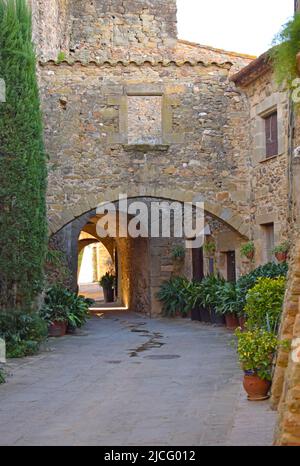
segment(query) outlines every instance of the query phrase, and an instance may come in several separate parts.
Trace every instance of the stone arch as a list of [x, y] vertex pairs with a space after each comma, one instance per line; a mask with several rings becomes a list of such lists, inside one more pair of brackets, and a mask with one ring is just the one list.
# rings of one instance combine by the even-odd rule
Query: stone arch
[[176, 201], [181, 202], [188, 202], [192, 203], [199, 202], [204, 202], [205, 211], [223, 222], [238, 233], [245, 238], [250, 238], [250, 230], [249, 225], [241, 215], [235, 212], [232, 208], [226, 207], [211, 201], [207, 201], [197, 192], [168, 188], [159, 189], [149, 186], [131, 186], [125, 185], [115, 189], [109, 189], [98, 195], [92, 194], [87, 195], [83, 200], [78, 202], [76, 205], [67, 207], [62, 213], [49, 216], [49, 227], [52, 234], [56, 233], [69, 223], [80, 217], [84, 214], [93, 211], [100, 203], [107, 202], [114, 202], [118, 200], [120, 194], [126, 193], [128, 198], [139, 198], [143, 197], [156, 198]]

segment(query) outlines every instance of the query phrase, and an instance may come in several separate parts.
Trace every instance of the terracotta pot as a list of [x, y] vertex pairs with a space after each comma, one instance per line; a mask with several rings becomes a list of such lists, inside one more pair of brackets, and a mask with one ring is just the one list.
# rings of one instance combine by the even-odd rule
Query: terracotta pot
[[236, 330], [239, 326], [239, 322], [238, 317], [234, 314], [226, 314], [225, 316], [226, 328], [230, 330]]
[[275, 256], [279, 263], [280, 262], [286, 262], [287, 258], [287, 253], [285, 252], [278, 252], [274, 254], [276, 255]]
[[253, 260], [254, 256], [254, 251], [252, 251], [246, 254], [247, 259], [252, 260]]
[[243, 385], [246, 392], [248, 396], [248, 401], [260, 401], [265, 400], [269, 398], [268, 394], [271, 386], [271, 382], [266, 380], [261, 379], [258, 375], [250, 373], [245, 373], [244, 378]]
[[244, 317], [239, 317], [239, 325], [242, 329], [243, 331], [245, 328], [245, 324], [247, 319], [245, 318], [247, 317], [242, 316]]
[[55, 321], [49, 325], [48, 329], [48, 333], [50, 337], [61, 337], [65, 335], [66, 333], [67, 327], [67, 323], [65, 322], [59, 322]]

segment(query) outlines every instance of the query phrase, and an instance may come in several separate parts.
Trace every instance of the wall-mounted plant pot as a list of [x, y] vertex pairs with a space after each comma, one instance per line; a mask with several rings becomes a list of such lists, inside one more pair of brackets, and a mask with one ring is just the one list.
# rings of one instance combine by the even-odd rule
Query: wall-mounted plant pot
[[49, 337], [61, 337], [65, 335], [66, 335], [67, 328], [67, 324], [68, 323], [59, 321], [60, 322], [55, 321], [51, 323], [48, 328], [48, 333]]
[[278, 252], [274, 254], [276, 255], [275, 256], [278, 262], [286, 262], [287, 260], [287, 252]]
[[255, 255], [254, 251], [252, 251], [248, 253], [247, 252], [246, 257], [247, 259], [252, 261], [254, 258], [254, 253]]
[[271, 382], [266, 380], [261, 379], [259, 376], [250, 372], [245, 372], [243, 384], [245, 390], [248, 396], [248, 401], [261, 401], [265, 400], [269, 398], [269, 391], [271, 386]]
[[238, 317], [234, 314], [226, 314], [225, 317], [226, 324], [226, 328], [229, 330], [236, 330], [239, 326], [239, 322]]

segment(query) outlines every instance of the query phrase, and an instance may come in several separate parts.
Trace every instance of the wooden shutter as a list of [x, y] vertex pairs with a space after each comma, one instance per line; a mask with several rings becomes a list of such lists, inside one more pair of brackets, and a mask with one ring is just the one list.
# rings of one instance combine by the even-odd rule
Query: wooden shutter
[[278, 154], [278, 123], [277, 112], [272, 113], [272, 114], [265, 118], [265, 123], [266, 145], [266, 157], [268, 158]]
[[231, 252], [227, 252], [227, 280], [230, 282], [236, 282], [236, 258], [235, 251], [229, 251]]

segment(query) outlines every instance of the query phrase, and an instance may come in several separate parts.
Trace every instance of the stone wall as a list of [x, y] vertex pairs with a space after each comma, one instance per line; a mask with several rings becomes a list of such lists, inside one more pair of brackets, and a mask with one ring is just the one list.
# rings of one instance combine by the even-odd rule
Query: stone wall
[[[249, 206], [251, 218], [251, 237], [254, 241], [256, 250], [255, 264], [261, 264], [267, 261], [265, 225], [273, 223], [275, 246], [287, 239], [289, 227], [289, 219], [288, 196], [289, 190], [288, 167], [289, 163], [288, 146], [289, 105], [287, 92], [280, 92], [273, 78], [272, 71], [268, 70], [258, 77], [242, 87], [246, 94], [248, 99], [250, 119], [250, 149], [249, 168], [251, 199]], [[278, 155], [266, 159], [265, 122], [264, 117], [276, 109], [278, 117]]]
[[281, 338], [291, 340], [291, 352], [281, 350], [278, 354], [272, 392], [272, 400], [275, 405], [279, 403], [278, 410], [279, 414], [277, 427], [275, 435], [275, 445], [296, 445], [300, 446], [300, 242], [298, 241], [293, 259], [291, 263], [287, 292], [285, 301], [283, 319], [281, 329]]
[[56, 60], [60, 51], [66, 51], [69, 49], [70, 23], [70, 0], [28, 0], [32, 9], [33, 23], [33, 40], [34, 40], [39, 58], [45, 60], [52, 59]]
[[[250, 193], [248, 142], [248, 117], [246, 100], [228, 82], [229, 67], [213, 65], [154, 66], [94, 65], [47, 63], [41, 69], [41, 90], [44, 115], [46, 147], [50, 156], [49, 167], [48, 207], [51, 230], [56, 231], [77, 216], [95, 207], [101, 200], [116, 200], [118, 192], [164, 197], [171, 199], [190, 200], [196, 195], [198, 201], [205, 201], [208, 209], [246, 236], [250, 225], [250, 213], [248, 208]], [[128, 121], [127, 97], [134, 93], [146, 97], [156, 92], [162, 95], [161, 144], [141, 145], [129, 144], [127, 127]]]
[[71, 54], [81, 58], [108, 58], [113, 55], [124, 58], [124, 49], [127, 56], [129, 47], [132, 54], [143, 48], [147, 48], [156, 51], [175, 46], [177, 36], [176, 17], [176, 0], [134, 0], [124, 1], [108, 0], [104, 2], [100, 0], [95, 0], [91, 2], [84, 2], [80, 0], [72, 0], [70, 20], [71, 24], [70, 45], [69, 49]]

